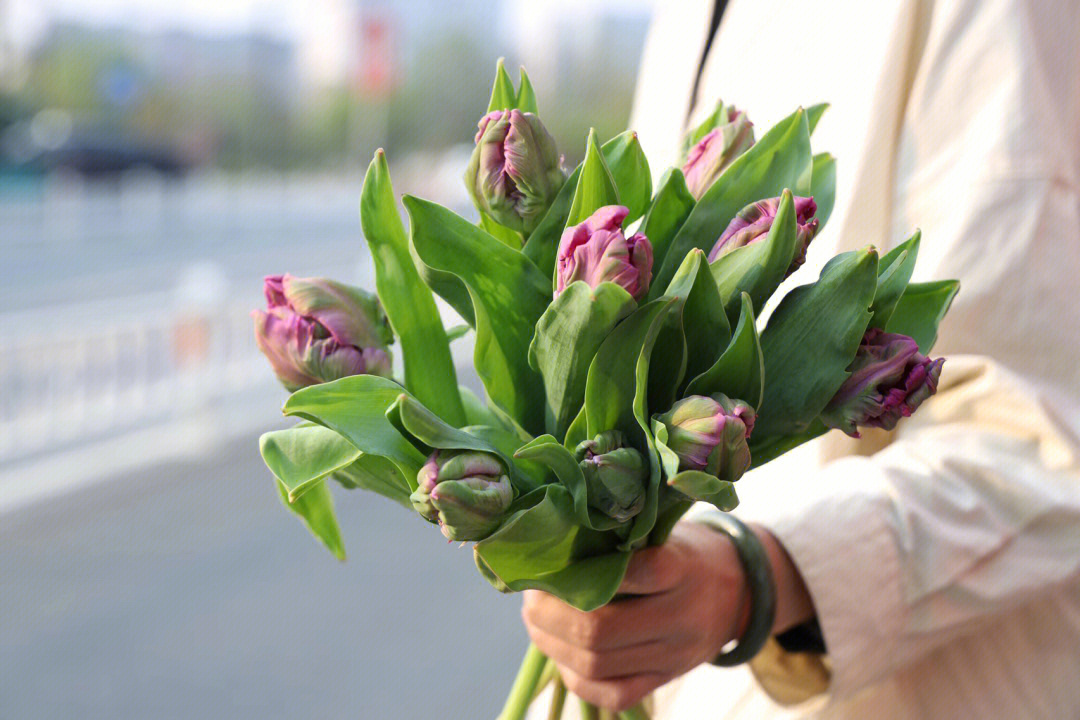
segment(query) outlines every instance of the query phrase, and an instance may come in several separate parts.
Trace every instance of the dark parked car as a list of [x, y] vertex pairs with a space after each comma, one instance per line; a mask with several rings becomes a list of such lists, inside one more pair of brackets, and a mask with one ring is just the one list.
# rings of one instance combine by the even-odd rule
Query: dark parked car
[[130, 136], [96, 132], [82, 132], [76, 131], [62, 144], [54, 149], [44, 150], [30, 160], [30, 164], [43, 171], [68, 170], [92, 177], [112, 176], [130, 170], [143, 168], [157, 171], [167, 175], [179, 177], [187, 170], [188, 165], [177, 152], [165, 145]]

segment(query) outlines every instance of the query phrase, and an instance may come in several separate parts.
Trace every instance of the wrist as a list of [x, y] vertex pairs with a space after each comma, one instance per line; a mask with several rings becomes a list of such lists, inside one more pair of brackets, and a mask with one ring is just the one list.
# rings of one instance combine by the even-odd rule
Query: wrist
[[731, 583], [721, 583], [721, 598], [726, 592], [727, 596], [715, 610], [735, 632], [722, 637], [727, 642], [710, 662], [717, 665], [730, 667], [749, 661], [768, 641], [774, 627], [777, 597], [771, 562], [765, 547], [754, 530], [729, 513], [716, 511], [700, 514], [693, 519], [725, 537], [725, 548], [729, 557], [723, 561], [723, 553], [717, 556], [721, 560], [720, 564], [729, 568], [735, 580]]
[[[782, 545], [768, 529], [752, 523], [750, 527], [762, 544], [769, 559], [777, 595], [776, 612], [772, 630], [774, 635], [811, 620], [816, 614], [811, 597], [800, 572]], [[748, 616], [749, 608], [745, 608], [745, 616]]]

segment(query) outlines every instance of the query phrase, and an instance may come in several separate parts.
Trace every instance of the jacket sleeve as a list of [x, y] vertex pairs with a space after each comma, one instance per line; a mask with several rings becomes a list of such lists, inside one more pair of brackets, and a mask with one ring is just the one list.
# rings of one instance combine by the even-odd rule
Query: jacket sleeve
[[932, 354], [947, 357], [939, 393], [901, 424], [878, 452], [836, 459], [810, 471], [771, 471], [769, 466], [745, 479], [750, 499], [740, 514], [773, 530], [806, 579], [822, 627], [832, 671], [830, 693], [849, 695], [1034, 597], [1080, 579], [1080, 333], [1075, 286], [1080, 273], [1080, 92], [1080, 48], [1068, 36], [1080, 21], [1078, 7], [1000, 0], [981, 3], [935, 3], [896, 137], [890, 212], [895, 237], [920, 224], [924, 237], [915, 280], [958, 277], [962, 288]]
[[742, 512], [744, 518], [767, 526], [785, 547], [807, 583], [823, 632], [832, 670], [830, 692], [838, 698], [855, 692], [1035, 595], [1080, 577], [1080, 486], [1076, 450], [1018, 377], [983, 357], [950, 357], [939, 394], [903, 425], [894, 442], [872, 456], [845, 456], [801, 477], [772, 474], [761, 479], [752, 495], [769, 501], [754, 503]]

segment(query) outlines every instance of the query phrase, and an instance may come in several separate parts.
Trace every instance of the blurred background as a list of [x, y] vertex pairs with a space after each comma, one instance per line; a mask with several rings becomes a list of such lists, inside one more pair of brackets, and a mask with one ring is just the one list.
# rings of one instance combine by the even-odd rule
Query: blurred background
[[[370, 285], [373, 274], [357, 217], [362, 174], [375, 147], [386, 147], [397, 192], [410, 192], [470, 214], [461, 179], [499, 55], [529, 68], [544, 119], [571, 166], [580, 159], [589, 122], [604, 140], [625, 127], [652, 0], [392, 0], [0, 0], [0, 250], [5, 271], [0, 304], [0, 718], [374, 717], [494, 717], [527, 642], [518, 622], [519, 600], [498, 595], [473, 571], [470, 550], [446, 544], [434, 529], [372, 495], [336, 493], [349, 561], [340, 565], [283, 509], [256, 447], [260, 432], [285, 425], [278, 411], [284, 396], [254, 344], [249, 311], [261, 304], [261, 277], [286, 271]], [[471, 351], [459, 342], [454, 348], [464, 377]]]

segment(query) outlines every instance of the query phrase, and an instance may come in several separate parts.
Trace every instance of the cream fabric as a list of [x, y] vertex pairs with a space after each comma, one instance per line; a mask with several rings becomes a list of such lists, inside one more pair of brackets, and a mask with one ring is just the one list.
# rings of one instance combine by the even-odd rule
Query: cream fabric
[[[887, 250], [921, 226], [923, 239], [915, 280], [960, 277], [963, 286], [933, 354], [947, 356], [939, 394], [880, 443], [827, 436], [740, 480], [741, 516], [772, 528], [806, 577], [828, 645], [831, 676], [826, 692], [798, 706], [781, 707], [747, 668], [724, 670], [705, 665], [659, 691], [657, 718], [1080, 718], [1080, 264], [1080, 3], [1043, 0], [831, 0], [825, 1], [731, 0], [706, 66], [693, 119], [708, 113], [718, 97], [744, 108], [762, 132], [799, 104], [832, 103], [813, 137], [815, 151], [828, 150], [838, 158], [837, 205], [826, 229], [811, 247], [807, 264], [785, 287], [811, 281], [832, 254], [870, 243]], [[684, 116], [712, 2], [704, 0], [661, 3], [646, 48], [632, 123], [658, 173], [677, 158]]]

